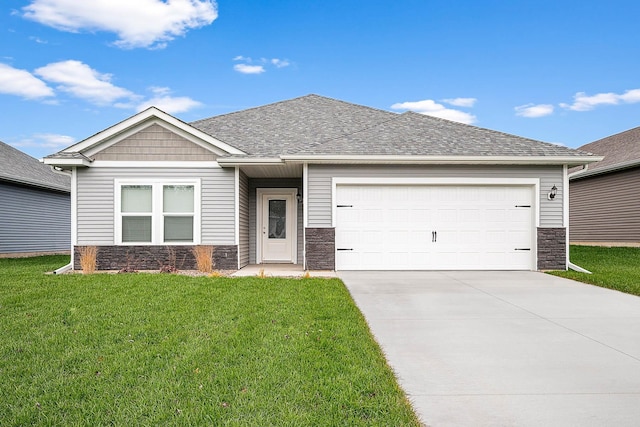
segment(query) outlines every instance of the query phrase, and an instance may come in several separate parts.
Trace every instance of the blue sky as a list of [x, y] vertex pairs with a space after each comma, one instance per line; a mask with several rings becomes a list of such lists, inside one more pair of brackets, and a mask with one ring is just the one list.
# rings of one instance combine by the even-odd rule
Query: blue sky
[[209, 0], [3, 0], [0, 9], [0, 140], [40, 159], [104, 129], [153, 104], [186, 122], [313, 93], [391, 111], [403, 112], [409, 109], [526, 137], [575, 147], [640, 125], [640, 1], [483, 1], [399, 0], [393, 1]]

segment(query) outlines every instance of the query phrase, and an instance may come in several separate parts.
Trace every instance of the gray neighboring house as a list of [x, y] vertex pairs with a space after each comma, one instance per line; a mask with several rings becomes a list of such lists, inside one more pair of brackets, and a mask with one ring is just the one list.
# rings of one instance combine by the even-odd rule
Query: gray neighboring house
[[569, 148], [410, 112], [398, 114], [315, 95], [306, 96], [187, 123], [152, 107], [45, 159], [45, 163], [72, 171], [72, 218], [73, 268], [79, 268], [79, 249], [84, 246], [98, 247], [98, 269], [156, 269], [171, 262], [181, 269], [194, 268], [193, 246], [212, 245], [217, 269], [238, 269], [249, 264], [290, 263], [303, 265], [305, 269], [372, 270], [480, 269], [505, 270], [567, 269], [568, 262], [568, 168], [595, 162], [602, 158]]
[[640, 126], [587, 144], [578, 149], [605, 157], [602, 161], [589, 165], [586, 169], [570, 170], [570, 242], [579, 244], [612, 245], [610, 246], [640, 245]]
[[0, 256], [6, 257], [45, 253], [62, 253], [71, 251], [71, 209], [70, 187], [71, 179], [69, 174], [54, 172], [50, 166], [43, 164], [36, 159], [4, 143], [0, 142], [0, 215]]

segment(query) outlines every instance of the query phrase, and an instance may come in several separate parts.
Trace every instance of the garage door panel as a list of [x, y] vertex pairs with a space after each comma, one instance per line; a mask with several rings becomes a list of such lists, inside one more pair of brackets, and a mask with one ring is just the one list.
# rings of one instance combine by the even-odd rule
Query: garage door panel
[[531, 269], [534, 259], [531, 251], [516, 251], [516, 249], [531, 249], [533, 225], [532, 207], [533, 192], [531, 187], [501, 186], [450, 186], [338, 185], [336, 198], [338, 204], [353, 206], [352, 208], [338, 208], [336, 219], [336, 247], [349, 248], [353, 251], [337, 251], [336, 264], [338, 269]]

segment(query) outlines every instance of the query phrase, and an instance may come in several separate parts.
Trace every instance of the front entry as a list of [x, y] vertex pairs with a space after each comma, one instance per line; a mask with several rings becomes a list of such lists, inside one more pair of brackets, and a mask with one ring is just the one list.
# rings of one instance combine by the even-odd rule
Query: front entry
[[256, 215], [257, 221], [257, 257], [258, 263], [296, 263], [297, 245], [297, 201], [296, 197], [298, 189], [257, 189], [257, 211]]

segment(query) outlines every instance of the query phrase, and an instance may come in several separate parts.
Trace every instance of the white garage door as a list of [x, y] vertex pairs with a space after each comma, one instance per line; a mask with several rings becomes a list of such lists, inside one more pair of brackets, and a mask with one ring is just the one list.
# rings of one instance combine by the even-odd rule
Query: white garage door
[[337, 185], [336, 193], [336, 270], [529, 270], [534, 269], [533, 240], [533, 191], [531, 186], [511, 186], [361, 185]]

